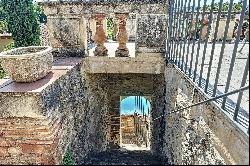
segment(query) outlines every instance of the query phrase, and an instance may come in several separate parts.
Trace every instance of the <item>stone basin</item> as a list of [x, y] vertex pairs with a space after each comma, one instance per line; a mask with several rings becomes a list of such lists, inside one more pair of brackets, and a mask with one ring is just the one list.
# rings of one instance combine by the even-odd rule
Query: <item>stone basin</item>
[[52, 67], [53, 58], [52, 51], [52, 47], [48, 46], [32, 46], [28, 47], [22, 47], [14, 49], [0, 53], [1, 63], [2, 66], [5, 71], [10, 78], [17, 82], [33, 82], [38, 80], [46, 76], [49, 72]]

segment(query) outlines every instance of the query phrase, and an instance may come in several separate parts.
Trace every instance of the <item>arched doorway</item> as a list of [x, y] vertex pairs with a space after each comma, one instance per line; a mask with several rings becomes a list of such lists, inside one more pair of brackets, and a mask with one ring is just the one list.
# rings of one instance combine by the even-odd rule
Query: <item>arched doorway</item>
[[121, 96], [120, 107], [120, 139], [121, 147], [131, 150], [142, 149], [149, 150], [150, 144], [150, 118], [151, 120], [150, 114], [151, 106], [150, 101], [151, 103], [151, 98], [147, 96]]

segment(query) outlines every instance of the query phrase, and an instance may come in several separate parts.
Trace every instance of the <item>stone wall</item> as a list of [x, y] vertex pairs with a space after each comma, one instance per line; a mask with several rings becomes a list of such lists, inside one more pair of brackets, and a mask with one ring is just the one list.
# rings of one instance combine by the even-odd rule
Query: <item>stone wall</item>
[[136, 46], [138, 53], [159, 53], [162, 55], [165, 50], [165, 43], [166, 25], [167, 21], [166, 19], [168, 4], [166, 0], [154, 1], [139, 1], [131, 0], [126, 2], [120, 1], [113, 1], [107, 2], [99, 1], [83, 2], [79, 1], [45, 2], [39, 3], [43, 6], [45, 14], [49, 17], [47, 23], [49, 35], [49, 41], [54, 48], [76, 48], [82, 50], [83, 53], [88, 54], [88, 46], [95, 33], [95, 29], [96, 27], [93, 22], [93, 15], [100, 13], [105, 14], [107, 19], [109, 17], [114, 17], [116, 13], [126, 13], [130, 15], [127, 25], [131, 40], [135, 40]]
[[[164, 117], [166, 125], [165, 127], [163, 149], [162, 154], [169, 159], [169, 163], [176, 164], [202, 165], [213, 164], [249, 164], [249, 143], [248, 136], [244, 133], [222, 112], [218, 106], [217, 107], [212, 101], [211, 103], [203, 104], [181, 112], [169, 114], [167, 110]], [[166, 77], [167, 87], [166, 88], [167, 94], [172, 93], [174, 98], [171, 99], [167, 97], [166, 100], [167, 107], [172, 107], [169, 110], [175, 111], [176, 110], [204, 100], [206, 99], [205, 95], [194, 87], [192, 83], [181, 73], [174, 68], [168, 66], [166, 70]], [[168, 86], [169, 85], [176, 85], [174, 86]]]
[[74, 138], [76, 138], [76, 129], [80, 134], [80, 131], [76, 127], [82, 121], [77, 121], [78, 116], [85, 107], [82, 92], [84, 85], [79, 74], [79, 66], [64, 75], [58, 80], [46, 88], [41, 92], [34, 93], [30, 92], [6, 93], [2, 92], [0, 101], [2, 104], [0, 113], [1, 121], [0, 125], [1, 127], [1, 142], [0, 144], [3, 149], [4, 154], [0, 155], [1, 164], [60, 164], [65, 151], [71, 142], [75, 142]]
[[[112, 149], [120, 147], [120, 96], [152, 96], [152, 103], [156, 103], [152, 105], [152, 110], [158, 110], [156, 111], [152, 111], [152, 117], [157, 117], [164, 108], [164, 100], [164, 79], [163, 75], [159, 74], [155, 75], [151, 74], [86, 74], [92, 76], [91, 84], [95, 84], [99, 87], [95, 88], [96, 96], [93, 96], [93, 98], [98, 99], [100, 94], [107, 94], [107, 101], [105, 100], [98, 102], [93, 103], [93, 107], [97, 107], [97, 105], [101, 105], [108, 108], [108, 113], [104, 112], [105, 118], [102, 119], [106, 121], [103, 125], [103, 131], [106, 131], [106, 140], [103, 140], [103, 142], [107, 141], [107, 146], [103, 149], [108, 148]], [[160, 145], [158, 144], [160, 124], [156, 124], [152, 123], [151, 130], [155, 133], [152, 133], [151, 140], [152, 149], [156, 151], [160, 148]], [[97, 90], [102, 87], [102, 92]], [[105, 138], [104, 134], [101, 138]]]
[[[73, 156], [77, 164], [81, 164], [85, 156], [93, 152], [97, 152], [105, 150], [106, 146], [106, 133], [107, 129], [105, 129], [106, 119], [105, 115], [106, 108], [102, 103], [106, 96], [104, 91], [99, 87], [100, 83], [94, 80], [90, 77], [83, 77], [80, 70], [81, 63], [77, 65], [40, 92], [0, 93], [0, 101], [1, 105], [0, 110], [0, 162], [2, 164], [62, 164], [62, 160], [65, 153], [68, 148], [73, 149]], [[35, 84], [39, 88], [43, 83], [51, 80], [51, 78], [46, 78], [42, 82]], [[27, 85], [29, 89], [35, 88], [34, 85]], [[56, 70], [60, 70], [63, 68], [59, 66], [55, 66]]]

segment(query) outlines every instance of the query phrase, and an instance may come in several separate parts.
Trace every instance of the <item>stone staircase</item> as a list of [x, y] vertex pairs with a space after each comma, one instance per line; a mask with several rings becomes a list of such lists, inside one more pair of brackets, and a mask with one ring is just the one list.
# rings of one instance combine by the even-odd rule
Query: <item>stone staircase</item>
[[92, 155], [86, 157], [83, 163], [81, 164], [88, 165], [166, 165], [167, 162], [163, 160], [158, 156], [156, 156], [152, 155], [150, 151], [137, 151], [119, 150], [109, 150], [111, 151], [107, 151]]

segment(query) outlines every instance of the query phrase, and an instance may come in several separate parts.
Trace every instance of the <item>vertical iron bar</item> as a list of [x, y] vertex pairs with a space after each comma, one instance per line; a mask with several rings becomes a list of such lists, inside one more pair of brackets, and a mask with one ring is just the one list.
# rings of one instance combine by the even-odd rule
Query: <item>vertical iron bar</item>
[[181, 0], [181, 4], [179, 12], [178, 25], [177, 37], [176, 40], [177, 38], [176, 46], [177, 44], [175, 51], [175, 56], [176, 58], [175, 59], [177, 60], [175, 61], [177, 66], [178, 58], [178, 50], [180, 42], [179, 37], [180, 37], [181, 27], [182, 12], [183, 4], [183, 0]]
[[219, 10], [217, 14], [217, 18], [216, 23], [215, 32], [213, 40], [212, 49], [210, 58], [208, 71], [206, 81], [205, 89], [205, 93], [207, 93], [209, 81], [210, 81], [210, 77], [211, 73], [212, 65], [214, 54], [216, 41], [217, 39], [219, 26], [221, 14], [222, 10], [223, 0], [220, 0], [219, 9]]
[[196, 15], [195, 23], [194, 32], [194, 36], [192, 48], [191, 57], [190, 65], [189, 72], [189, 76], [191, 79], [191, 74], [193, 62], [193, 59], [194, 49], [196, 41], [196, 36], [197, 24], [200, 12], [200, 1], [198, 1], [198, 7]]
[[178, 4], [177, 17], [176, 25], [177, 23], [177, 25], [174, 38], [175, 42], [174, 43], [173, 54], [174, 52], [174, 63], [178, 62], [177, 61], [177, 56], [175, 55], [176, 51], [176, 46], [178, 41], [177, 39], [176, 41], [179, 30], [180, 22], [180, 17], [179, 19], [180, 15], [180, 9], [182, 5], [183, 1], [184, 0], [181, 0], [180, 4]]
[[175, 1], [172, 1], [173, 3], [170, 3], [170, 8], [169, 15], [170, 17], [168, 23], [169, 24], [168, 27], [168, 46], [167, 44], [168, 48], [167, 52], [168, 50], [167, 55], [168, 59], [172, 60], [171, 59], [170, 55], [171, 41], [172, 43], [171, 39], [172, 33], [172, 29], [173, 15], [173, 8], [172, 4], [175, 3]]
[[217, 89], [220, 73], [221, 68], [222, 64], [222, 62], [224, 54], [226, 44], [226, 40], [228, 36], [229, 26], [231, 18], [233, 8], [234, 0], [230, 0], [229, 8], [228, 12], [227, 21], [226, 19], [226, 24], [225, 28], [223, 41], [221, 50], [219, 59], [218, 66], [217, 70], [216, 75], [214, 86], [213, 93], [212, 97], [215, 97]]
[[180, 0], [177, 1], [179, 2], [175, 2], [175, 0], [174, 0], [175, 4], [175, 6], [173, 10], [174, 10], [174, 14], [173, 18], [174, 16], [173, 22], [173, 26], [172, 31], [173, 29], [172, 33], [173, 37], [172, 35], [172, 43], [170, 52], [171, 54], [171, 60], [174, 61], [173, 48], [174, 50], [173, 46], [175, 41], [175, 39], [176, 25], [177, 27], [176, 23], [177, 25], [176, 21], [177, 22], [176, 16], [177, 14], [177, 7], [179, 7], [179, 4]]
[[[241, 87], [244, 87], [246, 83], [249, 70], [249, 53], [248, 56], [246, 64], [244, 71], [242, 80], [241, 85]], [[243, 94], [243, 92], [240, 92], [238, 96], [237, 102], [234, 115], [234, 120], [237, 121], [237, 117], [238, 115], [241, 102]]]
[[142, 97], [140, 95], [140, 114], [142, 114]]
[[183, 72], [184, 68], [183, 70], [184, 64], [184, 56], [186, 48], [186, 42], [187, 42], [186, 38], [188, 34], [188, 26], [189, 18], [189, 14], [188, 14], [190, 10], [191, 0], [189, 0], [188, 6], [188, 10], [185, 17], [186, 17], [186, 23], [185, 32], [185, 36], [183, 36], [184, 40], [184, 43], [182, 55], [182, 62], [181, 69]]
[[201, 23], [200, 32], [198, 44], [196, 59], [194, 72], [193, 81], [194, 83], [196, 79], [196, 77], [198, 64], [200, 51], [201, 43], [202, 38], [201, 40], [201, 38], [203, 26], [203, 24], [205, 17], [206, 10], [207, 0], [205, 0], [203, 6], [203, 10]]
[[[243, 3], [243, 5], [240, 17], [240, 21], [238, 27], [237, 35], [235, 43], [230, 65], [228, 76], [225, 89], [225, 93], [227, 93], [228, 92], [231, 80], [232, 74], [234, 67], [235, 60], [239, 42], [240, 41], [240, 37], [243, 25], [244, 18], [247, 4], [247, 0], [244, 0]], [[225, 106], [227, 97], [224, 97], [222, 103], [222, 107], [224, 110]]]
[[207, 48], [209, 35], [210, 35], [211, 26], [213, 17], [214, 5], [214, 1], [216, 0], [212, 0], [211, 8], [209, 17], [209, 21], [207, 30], [206, 35], [206, 39], [204, 47], [202, 60], [200, 73], [199, 78], [199, 82], [198, 86], [201, 87], [201, 83], [203, 75], [203, 72], [205, 60], [206, 53], [207, 49], [206, 51]]
[[187, 2], [186, 0], [184, 6], [184, 11], [182, 19], [182, 27], [181, 36], [181, 40], [178, 42], [181, 42], [180, 45], [179, 57], [178, 64], [179, 69], [180, 68], [181, 54], [183, 43], [182, 45], [182, 40], [184, 33], [184, 28], [185, 20], [186, 12], [187, 6], [186, 8]]
[[144, 103], [142, 108], [143, 116], [143, 121], [145, 119], [144, 108]]
[[137, 99], [135, 95], [135, 109], [136, 111], [137, 103]]
[[[188, 46], [187, 47], [186, 61], [185, 68], [185, 74], [187, 72], [187, 68], [188, 60], [190, 58], [188, 58], [190, 50], [189, 49], [191, 43], [190, 38], [191, 40], [191, 35], [189, 30]], [[193, 0], [192, 12], [191, 17], [191, 29], [192, 27], [192, 23], [194, 16], [195, 1], [196, 0]]]

